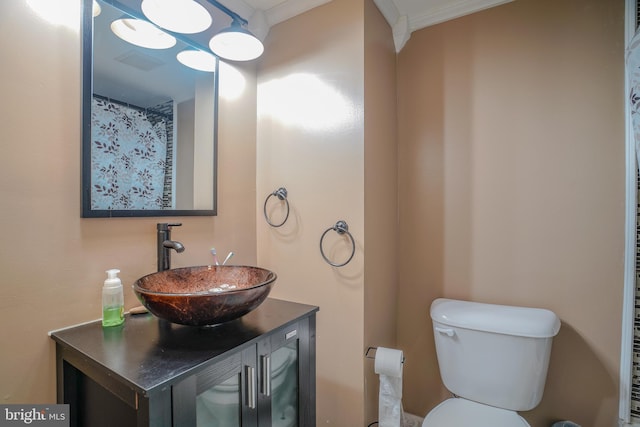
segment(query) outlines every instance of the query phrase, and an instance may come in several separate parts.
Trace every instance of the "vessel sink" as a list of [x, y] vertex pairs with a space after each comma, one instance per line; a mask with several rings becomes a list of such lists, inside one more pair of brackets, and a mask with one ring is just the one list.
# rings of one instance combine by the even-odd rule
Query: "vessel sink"
[[171, 269], [143, 276], [133, 283], [133, 290], [140, 301], [154, 316], [179, 324], [196, 326], [213, 325], [230, 321], [238, 318], [257, 308], [267, 297], [277, 277], [274, 272], [259, 267], [227, 265], [229, 266], [201, 266]]

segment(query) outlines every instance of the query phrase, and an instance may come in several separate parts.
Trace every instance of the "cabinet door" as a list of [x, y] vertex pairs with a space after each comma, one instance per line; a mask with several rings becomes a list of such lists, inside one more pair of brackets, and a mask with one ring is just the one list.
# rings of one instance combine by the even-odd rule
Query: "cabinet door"
[[312, 425], [305, 422], [304, 408], [305, 404], [304, 397], [308, 393], [301, 393], [301, 389], [306, 387], [307, 381], [305, 367], [308, 363], [307, 351], [308, 333], [307, 322], [302, 320], [274, 333], [260, 342], [258, 346], [259, 394], [259, 425], [277, 427], [299, 427]]
[[213, 364], [200, 373], [190, 377], [173, 387], [174, 411], [174, 426], [221, 427], [254, 427], [257, 422], [257, 396], [256, 383], [257, 373], [255, 363], [255, 348], [253, 347]]

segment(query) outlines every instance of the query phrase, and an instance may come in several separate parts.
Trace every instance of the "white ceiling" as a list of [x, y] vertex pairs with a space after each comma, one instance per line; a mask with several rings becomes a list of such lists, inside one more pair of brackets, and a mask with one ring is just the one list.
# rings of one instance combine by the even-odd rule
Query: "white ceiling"
[[[442, 22], [502, 4], [509, 2], [514, 0], [373, 0], [393, 30], [396, 51], [400, 51], [413, 31]], [[260, 37], [265, 37], [270, 27], [323, 4], [327, 3], [332, 0], [218, 0], [225, 6], [249, 20], [251, 29]]]

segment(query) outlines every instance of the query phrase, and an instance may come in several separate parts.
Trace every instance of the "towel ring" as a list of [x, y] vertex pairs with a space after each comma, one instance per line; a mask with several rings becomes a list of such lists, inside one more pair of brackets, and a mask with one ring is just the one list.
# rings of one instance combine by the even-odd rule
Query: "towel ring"
[[[289, 203], [287, 197], [288, 193], [285, 187], [281, 187], [269, 194], [265, 200], [263, 210], [264, 216], [267, 223], [271, 226], [275, 228], [279, 227], [285, 224], [289, 216], [290, 210]], [[280, 201], [284, 201], [286, 204], [286, 214], [284, 220], [278, 224], [274, 224], [270, 219], [267, 213], [267, 206], [269, 199], [273, 196], [277, 197]]]
[[[321, 237], [320, 242], [320, 251], [323, 258], [327, 263], [334, 267], [340, 267], [344, 266], [350, 262], [354, 256], [356, 248], [355, 245], [355, 241], [352, 235], [348, 230], [348, 224], [343, 220], [339, 220], [334, 226], [329, 228], [325, 230]], [[351, 254], [347, 260], [343, 263], [335, 263], [328, 259], [324, 252], [323, 247], [323, 240], [327, 233], [332, 230], [335, 231], [340, 235], [347, 234], [351, 241], [352, 250]]]

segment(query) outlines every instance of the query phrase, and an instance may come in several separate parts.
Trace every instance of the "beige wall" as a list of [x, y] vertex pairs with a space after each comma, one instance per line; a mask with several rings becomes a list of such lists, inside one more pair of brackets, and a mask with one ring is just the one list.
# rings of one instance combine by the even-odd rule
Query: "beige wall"
[[399, 177], [400, 228], [398, 345], [408, 354], [405, 375], [405, 409], [423, 415], [440, 400], [442, 394], [428, 315], [430, 301], [440, 296], [488, 302], [543, 307], [553, 310], [562, 318], [562, 330], [554, 342], [548, 382], [542, 405], [526, 416], [534, 426], [548, 426], [552, 420], [571, 419], [585, 426], [614, 426], [617, 418], [624, 237], [623, 2], [594, 0], [521, 0], [414, 33], [398, 57]]
[[[364, 333], [365, 345], [396, 348], [397, 244], [398, 223], [397, 198], [397, 180], [398, 172], [396, 104], [397, 100], [396, 79], [396, 55], [391, 30], [386, 21], [373, 2], [369, 0], [364, 3], [365, 32], [364, 47], [364, 86], [365, 90], [364, 131], [364, 159], [365, 163], [364, 178], [365, 211], [364, 218], [365, 228]], [[378, 377], [374, 372], [374, 362], [367, 359], [364, 364], [365, 384], [365, 426], [378, 419]]]
[[[335, 0], [329, 4], [272, 28], [267, 40], [266, 53], [260, 61], [258, 95], [258, 205], [262, 204], [268, 194], [281, 186], [288, 189], [292, 215], [282, 228], [270, 228], [262, 218], [258, 218], [258, 262], [278, 271], [279, 279], [272, 295], [321, 306], [318, 318], [317, 423], [350, 426], [366, 425], [377, 419], [377, 377], [373, 371], [373, 362], [364, 356], [367, 346], [395, 346], [396, 243], [397, 225], [396, 193], [397, 189], [395, 54], [391, 31], [372, 1]], [[322, 260], [318, 247], [320, 235], [340, 219], [346, 219], [358, 247], [354, 259], [346, 267], [332, 268]], [[324, 240], [327, 255], [336, 261], [346, 260], [348, 243], [337, 238], [331, 231]], [[269, 203], [269, 212], [277, 223], [283, 215], [277, 203]]]
[[0, 115], [3, 149], [0, 158], [0, 191], [3, 201], [0, 216], [5, 244], [0, 246], [0, 269], [3, 273], [0, 288], [0, 323], [4, 325], [0, 334], [0, 403], [46, 403], [55, 401], [54, 345], [46, 334], [50, 330], [101, 317], [101, 288], [106, 269], [116, 267], [122, 270], [126, 308], [138, 305], [129, 287], [135, 279], [156, 269], [156, 222], [181, 221], [184, 226], [175, 229], [173, 236], [186, 245], [186, 252], [173, 256], [174, 266], [205, 264], [210, 261], [209, 248], [215, 245], [220, 252], [235, 251], [237, 263], [256, 263], [255, 220], [255, 70], [241, 70], [247, 82], [244, 95], [232, 101], [220, 99], [220, 112], [219, 167], [219, 215], [214, 218], [80, 219], [80, 212], [80, 38], [77, 32], [49, 24], [33, 14], [24, 1], [0, 2], [0, 46], [4, 56], [0, 85], [3, 100]]
[[[272, 292], [272, 296], [321, 306], [317, 321], [317, 419], [319, 425], [359, 426], [364, 424], [363, 376], [364, 318], [364, 146], [362, 118], [363, 106], [363, 0], [336, 0], [271, 28], [258, 71], [257, 204], [261, 206], [268, 194], [282, 186], [288, 188], [291, 216], [285, 225], [279, 228], [270, 228], [262, 218], [258, 217], [258, 263], [278, 272], [278, 281]], [[319, 251], [319, 240], [322, 233], [341, 219], [346, 221], [358, 247], [353, 260], [345, 267], [333, 268], [324, 262]], [[325, 238], [325, 250], [332, 259], [343, 262], [348, 256], [349, 243], [332, 231]]]
[[[280, 275], [272, 296], [318, 305], [318, 423], [352, 427], [367, 424], [375, 414], [371, 362], [362, 358], [368, 345], [398, 346], [406, 352], [404, 407], [423, 416], [442, 396], [427, 310], [431, 301], [440, 296], [552, 308], [564, 323], [555, 342], [545, 400], [527, 417], [534, 427], [565, 417], [588, 426], [611, 426], [616, 418], [623, 251], [624, 181], [622, 2], [591, 0], [522, 0], [413, 33], [394, 70], [390, 32], [369, 0], [336, 0], [272, 28], [257, 79], [251, 66], [240, 71], [247, 84], [240, 99], [221, 98], [219, 146], [219, 216], [212, 218], [176, 218], [185, 224], [173, 233], [188, 249], [173, 257], [175, 266], [208, 263], [210, 246], [235, 251], [237, 263], [256, 263], [274, 269]], [[3, 236], [0, 261], [4, 275], [0, 289], [0, 343], [0, 402], [51, 402], [54, 398], [54, 351], [46, 331], [100, 317], [100, 289], [106, 268], [120, 267], [125, 285], [155, 268], [155, 219], [80, 219], [80, 45], [78, 33], [49, 25], [32, 14], [23, 1], [0, 2], [0, 40], [5, 57], [0, 85], [4, 150], [0, 158]], [[358, 245], [354, 260], [345, 268], [330, 268], [318, 254], [319, 235], [339, 219], [347, 220]], [[260, 211], [266, 195], [282, 185], [288, 188], [292, 215], [284, 227], [267, 227]], [[343, 260], [345, 243], [331, 234], [326, 246], [330, 256]], [[397, 195], [393, 194], [395, 150], [390, 143], [397, 125]], [[390, 330], [395, 320], [394, 270], [398, 277], [397, 332]], [[389, 101], [396, 95], [391, 83], [397, 76], [397, 124]], [[396, 196], [399, 212], [397, 251], [393, 240]], [[127, 308], [136, 304], [132, 293], [126, 292]]]

